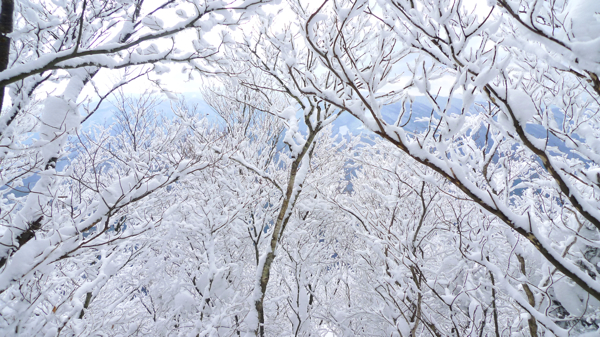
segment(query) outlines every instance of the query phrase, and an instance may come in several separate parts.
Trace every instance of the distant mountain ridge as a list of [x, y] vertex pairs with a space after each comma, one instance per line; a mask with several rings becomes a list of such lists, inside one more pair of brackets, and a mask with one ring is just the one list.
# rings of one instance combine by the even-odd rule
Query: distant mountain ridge
[[[430, 101], [423, 96], [413, 98], [411, 115], [409, 111], [409, 103], [405, 103], [405, 114], [400, 122], [404, 129], [411, 132], [421, 132], [425, 130], [428, 124], [426, 120], [433, 114], [439, 116], [433, 109]], [[359, 120], [345, 111], [332, 124], [333, 134], [342, 136], [353, 135], [375, 135], [365, 127]], [[553, 135], [547, 132], [543, 126], [535, 124], [527, 124], [526, 129], [527, 133], [539, 139], [549, 138], [548, 145], [557, 148], [559, 154], [565, 154], [568, 158], [579, 157], [563, 142]], [[116, 108], [110, 100], [103, 103], [100, 107], [82, 126], [83, 130], [88, 130], [95, 125], [109, 125], [115, 122], [113, 112]], [[212, 108], [203, 101], [201, 94], [188, 94], [180, 95], [188, 105], [197, 106], [199, 112], [218, 123], [220, 118]], [[402, 103], [398, 102], [382, 107], [381, 111], [383, 119], [390, 124], [394, 124], [402, 110]], [[155, 107], [166, 117], [170, 118], [174, 117], [171, 107], [172, 102], [166, 98]], [[460, 114], [462, 110], [462, 100], [454, 98], [451, 102], [448, 112], [452, 114]], [[472, 134], [478, 146], [484, 147], [485, 130], [481, 129]], [[71, 154], [58, 161], [56, 169], [62, 170], [73, 156]], [[23, 180], [24, 185], [32, 187], [39, 178], [37, 174]], [[562, 123], [563, 115], [557, 107], [553, 111], [557, 123]], [[19, 196], [27, 193], [12, 190], [7, 192], [5, 188], [0, 187], [0, 193], [13, 193]], [[446, 104], [447, 98], [441, 97], [436, 100], [443, 108]], [[470, 113], [476, 113], [475, 109], [471, 106]], [[279, 150], [284, 147], [283, 142], [278, 146]]]

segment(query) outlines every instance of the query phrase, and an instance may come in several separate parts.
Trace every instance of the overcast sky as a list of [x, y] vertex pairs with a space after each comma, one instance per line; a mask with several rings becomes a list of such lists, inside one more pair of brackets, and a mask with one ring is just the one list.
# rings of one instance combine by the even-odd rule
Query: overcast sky
[[[169, 65], [171, 71], [162, 75], [153, 74], [149, 76], [153, 79], [160, 79], [162, 85], [170, 91], [183, 94], [190, 95], [198, 92], [201, 84], [200, 80], [200, 76], [196, 73], [193, 80], [189, 81], [187, 74], [182, 73], [183, 65]], [[95, 83], [101, 88], [105, 90], [113, 84], [119, 81], [121, 77], [122, 71], [103, 69], [94, 79]], [[147, 90], [152, 87], [152, 83], [145, 78], [141, 78], [126, 86], [125, 91], [132, 94], [139, 94]], [[490, 9], [485, 0], [463, 0], [464, 6], [470, 7], [475, 9], [476, 13], [483, 16], [488, 14]], [[438, 88], [442, 88], [441, 95], [448, 96], [448, 90], [453, 81], [453, 77], [449, 76], [431, 83], [432, 87], [436, 92]], [[182, 33], [176, 37], [180, 42], [179, 47], [187, 44], [185, 40], [194, 38], [193, 32]], [[218, 35], [220, 29], [214, 29], [204, 38], [215, 43], [219, 41]], [[80, 97], [80, 101], [84, 100], [88, 96], [95, 90], [89, 85], [84, 91]], [[420, 95], [417, 89], [412, 89], [408, 92], [412, 95]], [[60, 92], [60, 88], [53, 88], [55, 93]], [[169, 23], [168, 18], [164, 18], [165, 24]], [[406, 83], [411, 79], [407, 76], [405, 79]], [[283, 16], [288, 17], [286, 14], [280, 14]], [[270, 11], [267, 5], [266, 11]]]

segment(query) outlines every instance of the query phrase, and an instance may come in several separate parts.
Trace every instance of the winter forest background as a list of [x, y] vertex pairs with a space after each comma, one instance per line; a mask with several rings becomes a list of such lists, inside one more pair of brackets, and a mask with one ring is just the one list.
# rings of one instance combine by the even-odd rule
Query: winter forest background
[[0, 15], [0, 336], [591, 336], [600, 336], [600, 0], [579, 0], [2, 0]]

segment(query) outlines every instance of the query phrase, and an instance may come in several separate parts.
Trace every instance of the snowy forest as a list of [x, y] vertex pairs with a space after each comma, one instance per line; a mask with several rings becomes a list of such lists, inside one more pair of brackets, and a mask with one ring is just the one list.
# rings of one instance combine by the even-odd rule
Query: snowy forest
[[0, 336], [380, 336], [401, 337], [600, 336], [600, 0], [1, 0], [0, 17]]

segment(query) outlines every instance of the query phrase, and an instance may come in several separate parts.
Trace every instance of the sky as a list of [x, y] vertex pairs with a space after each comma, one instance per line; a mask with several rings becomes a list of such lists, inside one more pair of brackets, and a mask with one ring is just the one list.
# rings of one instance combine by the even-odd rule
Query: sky
[[[187, 96], [199, 95], [199, 89], [201, 85], [200, 77], [196, 72], [193, 80], [190, 81], [188, 74], [183, 72], [184, 65], [178, 64], [169, 64], [170, 71], [161, 75], [153, 74], [149, 75], [151, 80], [160, 80], [163, 87], [176, 94], [184, 94]], [[94, 79], [96, 85], [101, 91], [105, 91], [113, 84], [119, 82], [123, 71], [121, 70], [113, 70], [103, 69]], [[148, 78], [144, 77], [136, 80], [128, 85], [123, 89], [128, 93], [133, 94], [140, 94], [153, 87], [152, 83]], [[452, 76], [447, 76], [431, 83], [432, 89], [436, 92], [441, 87], [441, 96], [447, 96], [454, 79]], [[478, 15], [488, 15], [490, 8], [485, 0], [463, 0], [464, 6], [473, 8]], [[185, 32], [177, 36], [178, 46], [189, 45], [189, 41], [195, 38], [195, 33], [191, 32]], [[203, 37], [214, 44], [219, 42], [219, 29], [214, 29]], [[84, 100], [88, 97], [93, 97], [94, 88], [88, 85], [80, 97], [80, 101]], [[416, 88], [412, 88], [407, 92], [414, 96], [422, 95]], [[276, 13], [279, 7], [267, 6], [265, 10], [267, 12]], [[402, 78], [402, 86], [410, 81], [410, 75]], [[53, 87], [53, 93], [60, 92], [60, 88]], [[285, 18], [289, 17], [284, 11], [280, 16]], [[167, 17], [164, 22], [170, 22]]]

